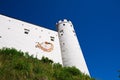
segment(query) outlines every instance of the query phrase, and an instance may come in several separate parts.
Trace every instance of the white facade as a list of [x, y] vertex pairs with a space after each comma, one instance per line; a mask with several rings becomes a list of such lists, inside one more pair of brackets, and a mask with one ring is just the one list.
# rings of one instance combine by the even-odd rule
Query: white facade
[[65, 66], [74, 66], [81, 70], [82, 72], [88, 74], [89, 76], [89, 70], [88, 72], [87, 66], [84, 59], [80, 46], [75, 33], [73, 26], [71, 22], [66, 20], [57, 22], [58, 32], [51, 30], [38, 26], [28, 23], [11, 18], [1, 15], [0, 16], [0, 48], [6, 47], [11, 48], [15, 48], [24, 52], [28, 52], [29, 54], [30, 55], [37, 56], [38, 59], [41, 59], [43, 55], [44, 56], [47, 57], [52, 60], [56, 63], [64, 64], [62, 65]]
[[62, 64], [61, 53], [59, 41], [58, 34], [57, 32], [47, 29], [34, 25], [21, 21], [14, 19], [10, 18], [0, 15], [0, 48], [5, 47], [11, 48], [15, 48], [24, 52], [28, 52], [29, 54], [35, 56], [35, 57], [37, 56], [40, 60], [42, 56], [48, 57], [48, 58], [52, 60], [56, 63], [58, 63], [58, 62]]

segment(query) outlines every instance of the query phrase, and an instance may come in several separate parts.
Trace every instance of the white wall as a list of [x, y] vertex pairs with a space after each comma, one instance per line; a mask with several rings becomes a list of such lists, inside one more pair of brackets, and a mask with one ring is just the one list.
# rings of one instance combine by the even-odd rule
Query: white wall
[[59, 21], [57, 25], [58, 29], [59, 36], [61, 48], [63, 63], [64, 66], [74, 66], [81, 70], [82, 72], [88, 74], [89, 76], [89, 72], [85, 61], [80, 47], [76, 34], [72, 24], [71, 21], [63, 20], [65, 21]]
[[[78, 68], [84, 73], [88, 74], [89, 76], [89, 70], [88, 72], [87, 66], [85, 62], [84, 57], [83, 55], [78, 41], [72, 24], [71, 22], [66, 20], [62, 21], [59, 21], [58, 25], [57, 23], [58, 28], [58, 32], [51, 30], [38, 26], [28, 23], [18, 20], [1, 15], [0, 16], [0, 48], [7, 47], [11, 48], [15, 48], [24, 52], [28, 52], [31, 55], [33, 55], [39, 59], [43, 56], [47, 57], [52, 60], [56, 63], [58, 63], [58, 62], [62, 64], [62, 58], [63, 60], [63, 65], [66, 66], [74, 66]], [[62, 52], [62, 57], [61, 55]], [[59, 33], [59, 37], [58, 35]], [[59, 41], [60, 39], [60, 43]], [[37, 48], [36, 46], [37, 44]]]
[[[58, 33], [54, 31], [34, 25], [21, 21], [11, 18], [3, 16], [4, 15], [0, 15], [0, 48], [4, 47], [15, 48], [22, 51], [27, 52], [31, 55], [37, 56], [40, 60], [42, 56], [43, 56], [47, 57], [51, 59], [56, 63], [58, 63], [58, 62], [62, 64], [61, 54], [59, 42], [58, 35]], [[41, 47], [39, 44], [39, 47], [36, 47], [37, 43], [41, 44]], [[44, 48], [50, 49], [52, 50], [45, 51]], [[48, 42], [46, 45], [45, 42]], [[26, 34], [27, 32], [29, 34]], [[51, 39], [52, 37], [52, 41]], [[25, 32], [26, 30], [26, 33]]]

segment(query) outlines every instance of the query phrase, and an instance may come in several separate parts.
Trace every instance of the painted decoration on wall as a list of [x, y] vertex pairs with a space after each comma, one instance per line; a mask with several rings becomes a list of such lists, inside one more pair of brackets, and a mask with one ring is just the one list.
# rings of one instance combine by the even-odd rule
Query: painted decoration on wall
[[54, 46], [52, 43], [46, 41], [41, 43], [37, 42], [37, 45], [35, 47], [40, 49], [46, 52], [51, 52], [53, 50]]

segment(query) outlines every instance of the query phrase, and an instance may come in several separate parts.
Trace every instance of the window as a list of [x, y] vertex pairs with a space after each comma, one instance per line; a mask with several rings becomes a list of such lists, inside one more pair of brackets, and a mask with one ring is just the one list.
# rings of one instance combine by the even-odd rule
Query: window
[[1, 39], [3, 37], [1, 36], [0, 36]]
[[9, 27], [8, 29], [10, 29]]
[[63, 36], [63, 34], [59, 34], [62, 36]]
[[23, 32], [26, 34], [28, 34], [28, 32]]
[[65, 26], [65, 24], [62, 25]]
[[74, 29], [73, 32], [74, 33], [75, 33]]
[[50, 36], [51, 41], [54, 41], [54, 37], [52, 36]]
[[60, 30], [60, 36], [63, 36], [64, 31], [62, 30]]
[[60, 30], [60, 33], [64, 31], [62, 30]]
[[28, 34], [30, 30], [28, 29], [24, 29], [24, 33], [27, 34]]
[[40, 31], [43, 32], [43, 30]]

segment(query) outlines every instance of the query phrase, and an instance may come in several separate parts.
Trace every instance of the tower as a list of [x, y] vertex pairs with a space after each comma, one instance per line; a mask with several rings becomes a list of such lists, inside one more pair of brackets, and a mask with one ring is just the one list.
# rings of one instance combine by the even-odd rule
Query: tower
[[84, 59], [84, 57], [81, 50], [77, 37], [73, 26], [71, 21], [67, 21], [65, 18], [62, 22], [61, 20], [55, 25], [57, 26], [60, 43], [62, 56], [63, 61], [63, 65], [66, 66], [74, 66], [76, 67], [82, 72], [89, 75], [89, 73], [86, 63]]

